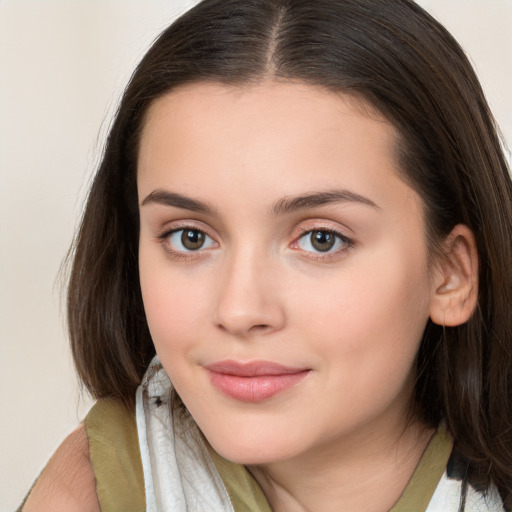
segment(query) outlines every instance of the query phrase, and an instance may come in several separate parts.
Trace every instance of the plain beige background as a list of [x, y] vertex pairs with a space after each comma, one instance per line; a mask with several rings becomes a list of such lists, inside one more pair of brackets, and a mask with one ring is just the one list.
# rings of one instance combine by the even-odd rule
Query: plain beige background
[[[102, 143], [121, 91], [135, 65], [156, 35], [179, 13], [196, 0], [0, 0], [0, 400], [0, 511], [13, 510], [60, 441], [80, 421], [91, 402], [86, 396], [80, 397], [66, 339], [58, 273], [75, 229], [88, 183], [100, 156]], [[512, 20], [512, 0], [426, 0], [421, 3], [450, 29], [466, 49], [475, 65], [506, 138], [512, 142]]]

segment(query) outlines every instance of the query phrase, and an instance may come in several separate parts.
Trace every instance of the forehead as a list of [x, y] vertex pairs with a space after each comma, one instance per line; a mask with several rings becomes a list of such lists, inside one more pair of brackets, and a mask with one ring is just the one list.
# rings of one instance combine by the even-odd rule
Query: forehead
[[212, 83], [197, 83], [181, 87], [156, 100], [149, 111], [143, 128], [139, 150], [137, 183], [140, 203], [150, 194], [162, 189], [188, 196], [230, 212], [243, 212], [247, 216], [263, 208], [268, 211], [283, 198], [331, 190], [346, 190], [367, 198], [372, 202], [399, 215], [404, 215], [396, 205], [404, 205], [404, 212], [412, 203], [414, 211], [423, 211], [422, 200], [403, 179], [396, 158], [398, 134], [394, 126], [360, 100], [346, 94], [329, 92], [322, 88], [301, 83], [269, 82], [251, 86], [235, 87]]
[[231, 144], [232, 151], [251, 141], [267, 142], [269, 152], [278, 145], [302, 139], [313, 141], [317, 144], [324, 140], [326, 146], [332, 142], [332, 136], [342, 132], [342, 138], [338, 138], [337, 143], [347, 145], [354, 144], [365, 132], [374, 144], [393, 152], [398, 136], [396, 129], [363, 100], [347, 94], [330, 92], [323, 88], [300, 83], [271, 81], [256, 85], [230, 86], [207, 82], [194, 83], [179, 87], [154, 101], [146, 115], [141, 137], [140, 152], [144, 156], [144, 152], [150, 145], [153, 149], [159, 144], [172, 145], [176, 149], [190, 136], [198, 145], [212, 143], [220, 145]]
[[[228, 85], [215, 82], [196, 82], [180, 86], [158, 98], [151, 104], [145, 117], [142, 131], [143, 137], [154, 123], [163, 122], [171, 110], [177, 121], [179, 116], [184, 116], [193, 122], [213, 116], [217, 116], [217, 121], [221, 121], [221, 115], [226, 121], [239, 122], [249, 114], [251, 125], [256, 129], [271, 130], [274, 121], [281, 124], [292, 118], [297, 119], [305, 116], [310, 118], [310, 123], [302, 126], [311, 130], [314, 126], [311, 121], [317, 120], [333, 126], [339, 118], [336, 114], [350, 115], [385, 125], [391, 136], [398, 137], [396, 130], [375, 107], [361, 97], [351, 93], [331, 91], [323, 87], [308, 84], [298, 81], [274, 81], [270, 80], [254, 84]], [[263, 116], [265, 121], [263, 125], [253, 124]], [[310, 117], [313, 112], [315, 119]]]

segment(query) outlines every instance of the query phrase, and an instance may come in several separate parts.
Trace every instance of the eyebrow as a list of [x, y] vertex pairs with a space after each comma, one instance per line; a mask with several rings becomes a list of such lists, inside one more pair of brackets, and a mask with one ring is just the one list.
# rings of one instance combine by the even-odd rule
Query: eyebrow
[[380, 210], [379, 206], [367, 197], [361, 195], [348, 190], [340, 189], [333, 190], [323, 191], [310, 193], [294, 197], [286, 197], [276, 202], [272, 208], [272, 213], [276, 215], [281, 215], [292, 212], [311, 209], [315, 207], [327, 205], [334, 203], [345, 202], [353, 202], [362, 204]]
[[[380, 207], [370, 199], [366, 197], [351, 191], [342, 189], [343, 190], [332, 190], [309, 193], [293, 197], [285, 197], [277, 201], [271, 208], [271, 213], [276, 216], [298, 211], [306, 210], [321, 206], [342, 202], [349, 202], [362, 204], [380, 210]], [[215, 209], [207, 203], [199, 200], [190, 198], [181, 194], [160, 189], [157, 189], [149, 194], [141, 203], [142, 207], [148, 204], [157, 204], [179, 208], [210, 215], [215, 214]]]
[[148, 204], [157, 204], [167, 206], [175, 207], [205, 214], [214, 214], [215, 209], [205, 202], [187, 197], [181, 194], [158, 189], [152, 192], [142, 201], [141, 205], [144, 206]]

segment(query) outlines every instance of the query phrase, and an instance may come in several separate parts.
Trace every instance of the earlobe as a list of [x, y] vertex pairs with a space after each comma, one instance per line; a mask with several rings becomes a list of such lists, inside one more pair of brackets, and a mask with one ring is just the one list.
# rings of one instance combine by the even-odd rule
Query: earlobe
[[474, 235], [468, 227], [458, 223], [444, 241], [444, 253], [437, 263], [433, 286], [433, 294], [430, 305], [430, 318], [434, 323], [445, 326], [456, 326], [465, 323], [472, 315], [478, 302], [478, 253]]

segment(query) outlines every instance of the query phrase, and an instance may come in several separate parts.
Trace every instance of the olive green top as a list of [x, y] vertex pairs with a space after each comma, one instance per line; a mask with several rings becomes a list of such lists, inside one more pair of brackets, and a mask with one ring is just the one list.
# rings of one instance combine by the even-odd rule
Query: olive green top
[[[98, 400], [84, 420], [89, 440], [90, 457], [96, 478], [99, 503], [103, 512], [145, 512], [144, 479], [138, 441], [135, 413], [116, 402], [109, 400]], [[439, 481], [444, 473], [452, 448], [452, 441], [444, 428], [440, 427], [430, 442], [421, 458], [415, 471], [402, 495], [389, 512], [425, 512]], [[210, 449], [212, 459], [229, 495], [235, 512], [271, 512], [271, 509], [259, 485], [246, 468], [242, 465], [230, 462]]]
[[145, 497], [143, 472], [138, 440], [135, 411], [127, 408], [120, 403], [112, 400], [103, 399], [97, 401], [89, 412], [84, 421], [88, 437], [90, 457], [96, 479], [96, 486], [99, 503], [102, 512], [145, 512]]

